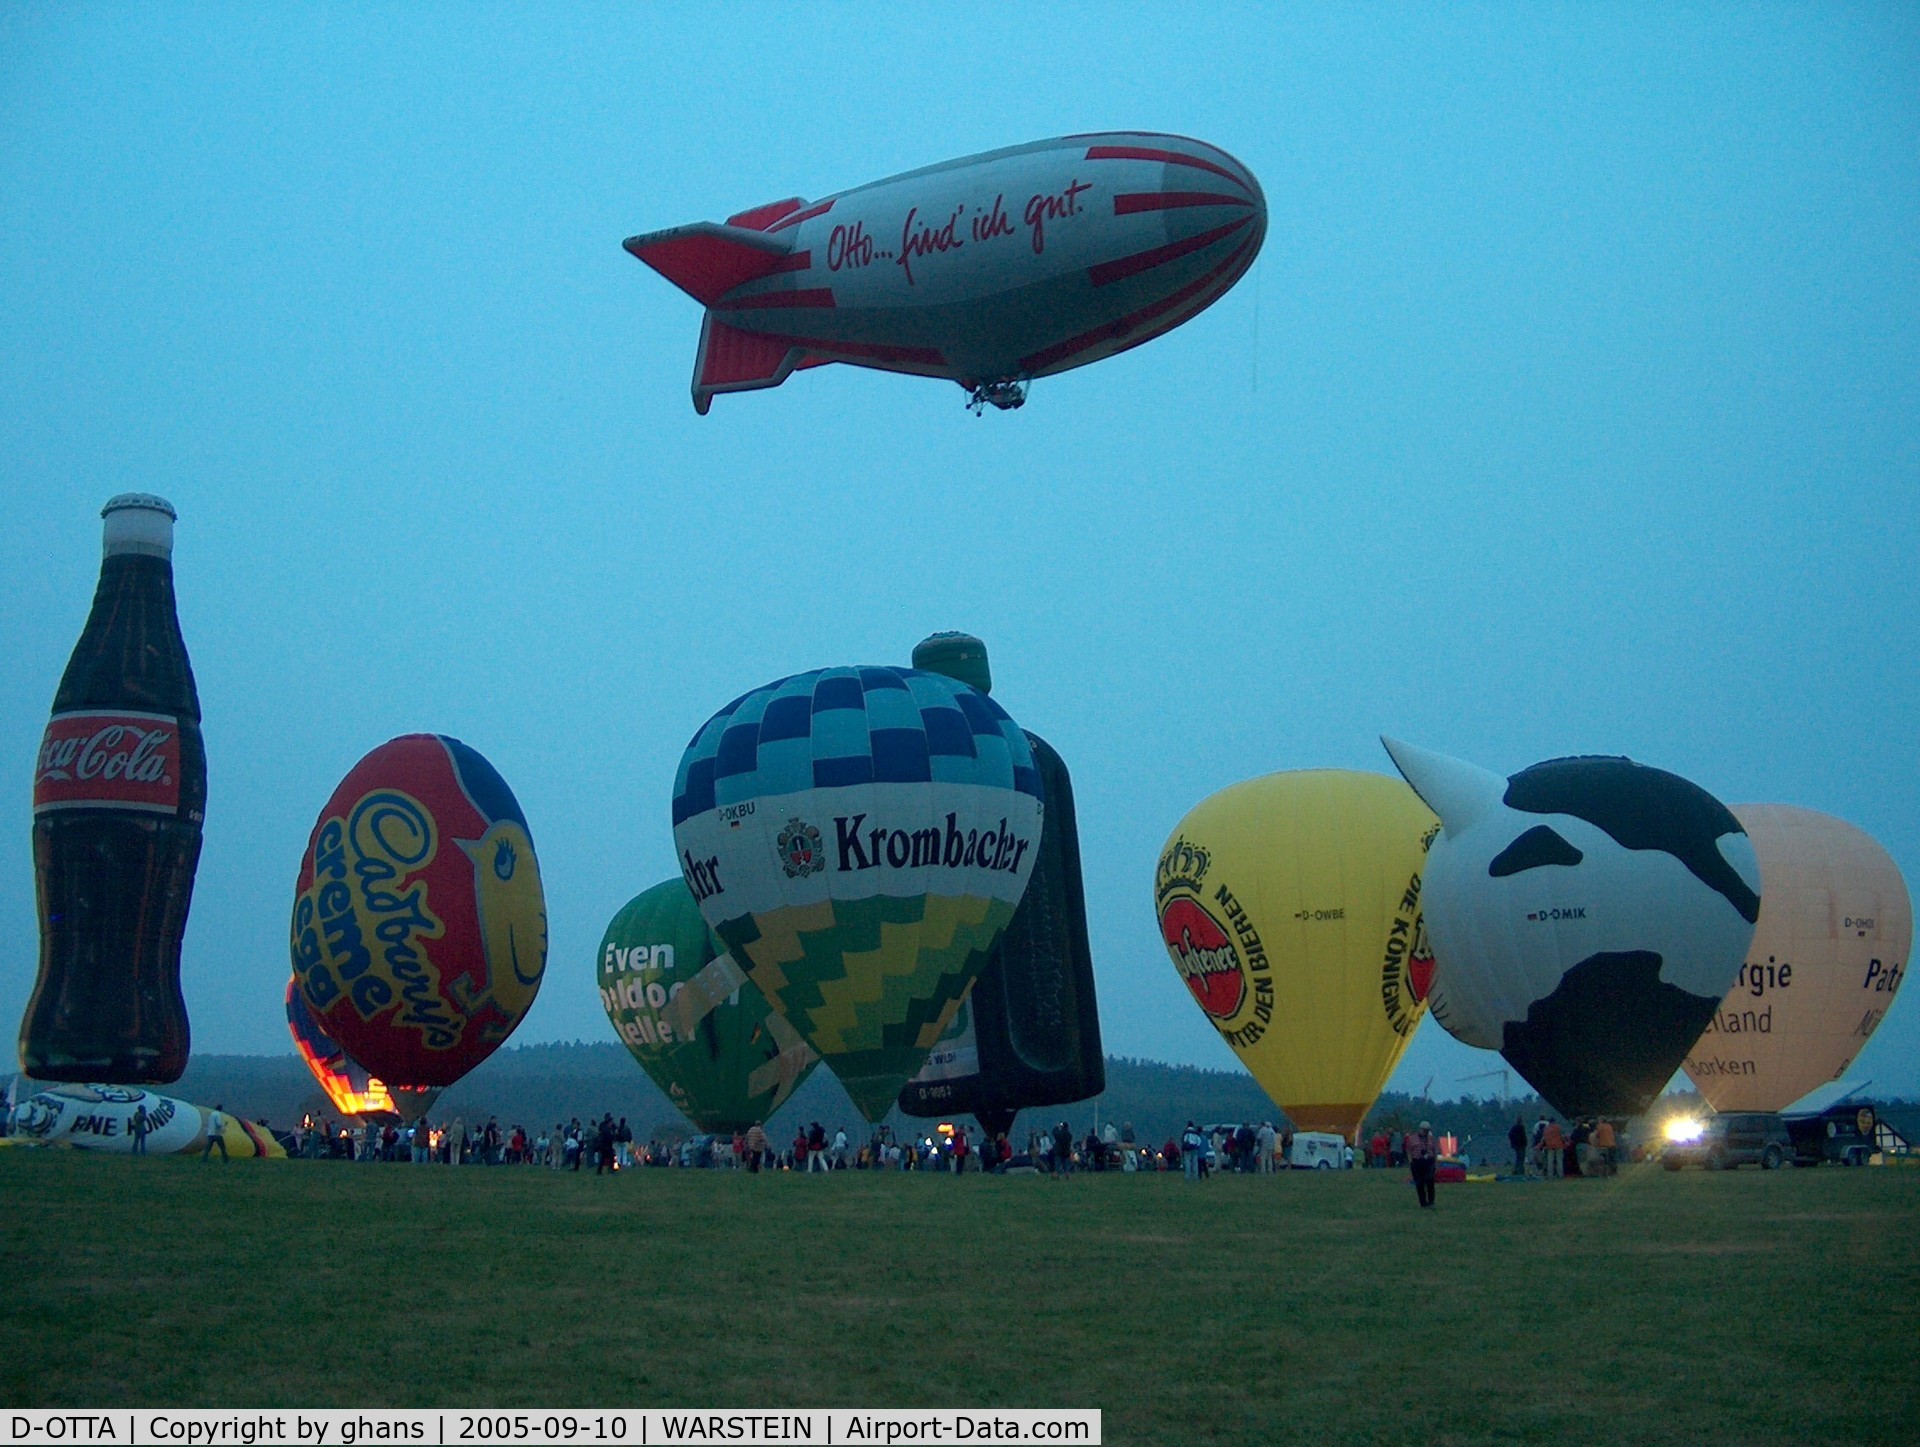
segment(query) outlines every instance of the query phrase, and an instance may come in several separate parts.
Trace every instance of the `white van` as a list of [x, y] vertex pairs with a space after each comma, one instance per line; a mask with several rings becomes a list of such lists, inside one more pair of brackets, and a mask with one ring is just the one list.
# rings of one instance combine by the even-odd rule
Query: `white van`
[[1293, 1137], [1287, 1163], [1291, 1168], [1324, 1170], [1343, 1169], [1346, 1163], [1346, 1142], [1339, 1134], [1316, 1132], [1298, 1132]]

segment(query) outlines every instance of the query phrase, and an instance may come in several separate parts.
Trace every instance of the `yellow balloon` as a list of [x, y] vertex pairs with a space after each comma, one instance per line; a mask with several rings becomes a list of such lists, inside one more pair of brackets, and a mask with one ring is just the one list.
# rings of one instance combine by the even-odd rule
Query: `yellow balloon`
[[1434, 964], [1420, 915], [1420, 874], [1439, 820], [1402, 780], [1371, 773], [1316, 769], [1275, 774], [1234, 785], [1204, 800], [1183, 819], [1159, 861], [1154, 898], [1164, 943], [1191, 995], [1256, 1079], [1299, 1129], [1332, 1131], [1352, 1139], [1423, 1016]]
[[1763, 885], [1758, 920], [1741, 974], [1685, 1063], [1689, 1075], [1715, 1111], [1777, 1111], [1845, 1072], [1884, 1016], [1904, 976], [1912, 939], [1911, 905], [1901, 873], [1882, 847], [1860, 828], [1816, 811], [1783, 805], [1733, 805], [1732, 811], [1750, 836], [1760, 865]]

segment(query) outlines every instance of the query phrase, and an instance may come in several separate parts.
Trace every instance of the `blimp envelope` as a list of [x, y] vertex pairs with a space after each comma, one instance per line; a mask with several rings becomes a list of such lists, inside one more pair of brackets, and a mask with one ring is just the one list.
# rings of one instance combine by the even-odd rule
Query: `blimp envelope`
[[1394, 740], [1383, 740], [1395, 763], [1443, 824], [1427, 861], [1423, 905], [1435, 959], [1430, 1011], [1452, 1035], [1470, 1045], [1497, 1050], [1562, 1113], [1627, 1116], [1643, 1110], [1677, 1069], [1735, 979], [1759, 915], [1761, 875], [1754, 848], [1738, 820], [1711, 794], [1679, 776], [1614, 756], [1549, 760], [1510, 777]]
[[[135, 1146], [134, 1115], [144, 1108], [148, 1124], [144, 1150], [152, 1155], [197, 1153], [205, 1149], [210, 1111], [203, 1107], [136, 1087], [104, 1084], [75, 1084], [56, 1087], [20, 1100], [10, 1112], [9, 1127], [12, 1137], [44, 1144], [64, 1144], [90, 1150], [129, 1154]], [[228, 1155], [240, 1157], [285, 1158], [286, 1152], [267, 1130], [227, 1112], [222, 1112], [222, 1136]]]
[[778, 386], [794, 369], [836, 362], [953, 380], [968, 390], [975, 405], [1019, 406], [1026, 381], [1094, 362], [1152, 339], [1193, 317], [1223, 295], [1253, 263], [1266, 232], [1265, 200], [1252, 173], [1227, 153], [1200, 141], [1155, 132], [1073, 135], [960, 158], [808, 202], [796, 197], [737, 213], [724, 224], [704, 222], [628, 238], [625, 248], [707, 307], [692, 381], [695, 410], [706, 414], [713, 394]]

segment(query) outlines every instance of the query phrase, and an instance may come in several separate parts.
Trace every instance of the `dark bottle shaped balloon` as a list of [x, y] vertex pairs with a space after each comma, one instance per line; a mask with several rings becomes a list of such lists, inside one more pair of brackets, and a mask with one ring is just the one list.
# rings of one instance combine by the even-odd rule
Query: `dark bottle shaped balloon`
[[[897, 1103], [905, 1114], [922, 1117], [970, 1113], [992, 1134], [1008, 1131], [1021, 1108], [1069, 1104], [1101, 1094], [1106, 1081], [1085, 908], [1076, 818], [1070, 776], [1059, 754], [1040, 737], [1024, 729], [1044, 790], [1043, 828], [1027, 890], [972, 988], [971, 995], [919, 1074], [903, 1088]], [[985, 644], [971, 635], [943, 632], [925, 640], [913, 650], [914, 667], [947, 675], [988, 694], [993, 684]]]
[[59, 686], [38, 761], [34, 790], [34, 853], [41, 938], [39, 976], [21, 1028], [18, 1053], [24, 1072], [40, 1079], [110, 1083], [166, 1083], [180, 1078], [189, 1056], [189, 1023], [179, 983], [180, 954], [200, 847], [206, 795], [206, 770], [196, 689], [176, 612], [171, 556], [174, 509], [161, 498], [131, 493], [113, 498], [104, 509], [104, 557], [91, 613]]

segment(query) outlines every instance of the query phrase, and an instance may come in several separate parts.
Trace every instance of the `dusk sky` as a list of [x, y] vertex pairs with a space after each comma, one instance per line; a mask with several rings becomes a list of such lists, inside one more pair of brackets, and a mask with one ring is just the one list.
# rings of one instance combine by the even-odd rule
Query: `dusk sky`
[[[1227, 783], [1284, 768], [1391, 769], [1381, 732], [1508, 772], [1565, 753], [1622, 753], [1690, 777], [1727, 802], [1799, 803], [1857, 822], [1920, 878], [1920, 587], [1920, 11], [1910, 6], [1478, 7], [192, 7], [0, 4], [0, 458], [9, 513], [0, 541], [0, 763], [13, 771], [14, 828], [0, 831], [0, 1021], [18, 1022], [37, 967], [28, 795], [33, 756], [97, 577], [101, 502], [122, 490], [158, 491], [179, 508], [175, 575], [205, 717], [211, 797], [183, 970], [198, 1051], [282, 1053], [293, 878], [320, 805], [362, 753], [409, 730], [456, 734], [495, 763], [527, 812], [546, 883], [552, 946], [545, 986], [515, 1041], [613, 1040], [591, 979], [602, 928], [629, 897], [675, 872], [668, 799], [681, 750], [716, 707], [771, 678], [837, 663], [902, 663], [927, 632], [965, 628], [990, 644], [997, 699], [1073, 770], [1106, 1046], [1111, 1053], [1237, 1069], [1160, 947], [1150, 892], [1158, 850], [1186, 810]], [[624, 237], [1032, 139], [1125, 128], [1198, 136], [1245, 162], [1265, 187], [1270, 228], [1257, 266], [1211, 310], [1146, 347], [1036, 384], [1023, 411], [974, 418], [952, 384], [832, 366], [693, 412], [688, 393], [701, 309], [620, 248]], [[1500, 1061], [1425, 1024], [1392, 1085], [1442, 1096], [1497, 1090]], [[1903, 997], [1855, 1069], [1887, 1092], [1920, 1093], [1920, 1002]]]

